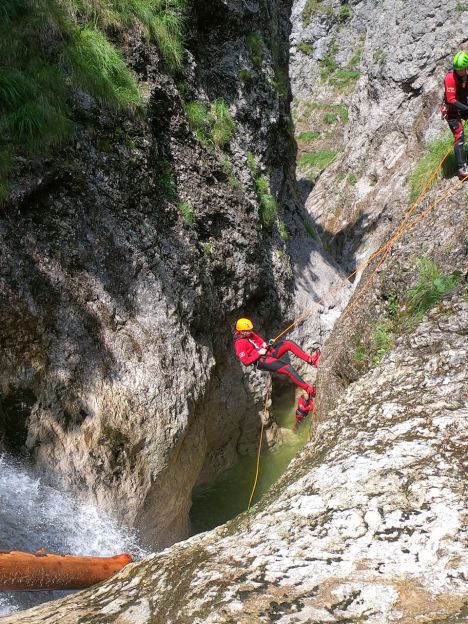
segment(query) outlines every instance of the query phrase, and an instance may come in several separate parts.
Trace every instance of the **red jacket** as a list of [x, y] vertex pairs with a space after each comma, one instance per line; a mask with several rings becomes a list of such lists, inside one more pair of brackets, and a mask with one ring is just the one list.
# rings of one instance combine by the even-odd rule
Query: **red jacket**
[[236, 354], [237, 356], [243, 364], [248, 365], [258, 360], [261, 356], [258, 352], [259, 349], [268, 347], [264, 339], [253, 333], [247, 338], [243, 336], [237, 331], [234, 336], [234, 342]]
[[451, 70], [447, 74], [444, 80], [444, 96], [445, 102], [449, 107], [450, 110], [456, 110], [464, 112], [468, 112], [468, 76], [458, 76], [455, 71]]
[[313, 411], [315, 407], [315, 406], [314, 402], [312, 398], [306, 398], [301, 395], [299, 398], [298, 402], [297, 411], [298, 412], [302, 415], [309, 411]]

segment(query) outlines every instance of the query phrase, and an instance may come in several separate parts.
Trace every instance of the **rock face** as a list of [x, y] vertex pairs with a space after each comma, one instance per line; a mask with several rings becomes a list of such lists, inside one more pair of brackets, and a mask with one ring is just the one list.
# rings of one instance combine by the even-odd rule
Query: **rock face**
[[[468, 10], [455, 0], [444, 2], [435, 0], [429, 5], [415, 1], [399, 2], [352, 1], [343, 3], [332, 0], [317, 2], [299, 0], [293, 7], [291, 41], [291, 87], [300, 155], [328, 151], [334, 159], [332, 164], [324, 170], [319, 166], [311, 171], [305, 163], [297, 172], [306, 188], [310, 188], [314, 177], [322, 170], [306, 200], [306, 207], [325, 245], [336, 251], [348, 272], [379, 246], [407, 206], [407, 178], [420, 154], [422, 142], [441, 134], [448, 127], [439, 114], [443, 80], [456, 50], [466, 47], [466, 31], [468, 24]], [[311, 139], [302, 134], [308, 131], [318, 134]]]
[[285, 475], [257, 507], [225, 525], [131, 566], [100, 587], [3, 620], [5, 624], [98, 621], [104, 614], [107, 621], [131, 624], [162, 622], [186, 623], [337, 622], [461, 622], [463, 602], [467, 597], [465, 532], [463, 521], [465, 498], [462, 443], [466, 437], [468, 412], [466, 407], [468, 306], [463, 297], [454, 295], [432, 311], [412, 335], [404, 336], [381, 364], [350, 387], [326, 421], [319, 423], [311, 443], [293, 462]]
[[[321, 363], [321, 373], [318, 380], [318, 418], [326, 417], [329, 410], [333, 409], [346, 387], [370, 368], [378, 357], [378, 331], [389, 332], [389, 343], [393, 342], [400, 334], [411, 331], [411, 316], [409, 309], [413, 290], [421, 279], [422, 267], [428, 258], [430, 267], [437, 267], [439, 274], [447, 277], [457, 270], [465, 279], [468, 268], [465, 237], [467, 189], [450, 181], [440, 181], [436, 190], [429, 194], [408, 223], [408, 227], [395, 242], [382, 266], [376, 270], [377, 264], [381, 257], [377, 258], [364, 273], [352, 303], [352, 311], [336, 325]], [[426, 286], [434, 288], [434, 280], [437, 276], [433, 275]], [[448, 199], [444, 199], [447, 193], [452, 193]]]
[[[266, 379], [253, 371], [246, 374], [234, 360], [229, 329], [237, 315], [253, 316], [268, 337], [309, 309], [312, 314], [289, 335], [308, 347], [327, 338], [358, 279], [321, 303], [321, 299], [391, 234], [409, 206], [407, 176], [424, 140], [444, 127], [436, 115], [442, 76], [455, 47], [463, 47], [467, 13], [459, 3], [330, 2], [318, 0], [293, 6], [291, 75], [297, 128], [313, 132], [320, 120], [320, 150], [334, 152], [332, 165], [301, 170], [304, 194], [294, 187], [294, 147], [288, 132], [288, 101], [279, 91], [273, 61], [284, 67], [288, 54], [269, 43], [287, 38], [290, 5], [203, 1], [195, 10], [186, 78], [191, 97], [206, 101], [224, 97], [239, 127], [227, 154], [242, 188], [236, 187], [217, 153], [201, 147], [190, 128], [173, 80], [154, 67], [150, 73], [150, 122], [124, 119], [112, 153], [106, 153], [83, 123], [81, 139], [60, 163], [45, 163], [26, 193], [16, 195], [2, 222], [2, 348], [7, 364], [0, 373], [2, 438], [9, 448], [27, 447], [37, 463], [144, 530], [149, 540], [162, 546], [185, 536], [191, 488], [229, 464], [238, 450], [245, 451], [254, 445]], [[399, 239], [352, 314], [337, 323], [327, 343], [318, 379], [317, 424], [312, 441], [259, 506], [222, 527], [148, 558], [102, 586], [3, 621], [18, 622], [208, 623], [315, 622], [461, 622], [466, 617], [464, 564], [462, 444], [465, 431], [467, 305], [460, 280], [420, 325], [395, 329], [395, 347], [376, 345], [376, 329], [393, 315], [417, 281], [416, 264], [424, 253], [437, 262], [444, 279], [455, 269], [466, 274], [466, 187], [455, 193]], [[280, 216], [291, 238], [262, 223], [245, 152], [252, 151], [282, 209]], [[194, 208], [192, 218], [184, 220], [173, 201], [160, 191], [169, 163], [179, 199]], [[444, 179], [415, 215], [442, 198], [453, 182]], [[113, 132], [115, 120], [93, 113], [101, 139]], [[262, 38], [260, 67], [251, 49]], [[300, 138], [299, 155], [315, 151]], [[373, 268], [357, 274], [365, 285]], [[334, 252], [342, 264], [341, 270], [327, 252]], [[19, 187], [28, 173], [18, 172]]]
[[[292, 13], [291, 48], [291, 85], [299, 153], [298, 176], [304, 189], [313, 189], [304, 199], [311, 223], [319, 235], [325, 248], [337, 254], [346, 274], [357, 273], [353, 280], [365, 285], [380, 257], [366, 270], [366, 259], [395, 233], [410, 205], [408, 183], [420, 155], [423, 143], [447, 131], [446, 122], [440, 119], [439, 112], [443, 79], [455, 51], [466, 46], [467, 11], [457, 3], [432, 2], [430, 9], [418, 2], [392, 3], [370, 1], [342, 3], [325, 1], [321, 2], [295, 2]], [[375, 352], [374, 332], [377, 326], [388, 321], [386, 311], [389, 301], [402, 301], [417, 279], [417, 261], [425, 256], [433, 259], [446, 276], [453, 270], [466, 271], [466, 255], [464, 238], [458, 224], [466, 222], [466, 192], [450, 176], [437, 182], [437, 190], [418, 202], [411, 218], [422, 220], [396, 240], [387, 259], [363, 294], [353, 312], [335, 327], [322, 362], [318, 385], [318, 416], [325, 416], [335, 405], [344, 389], [370, 367], [369, 357], [357, 364], [356, 353], [362, 347]], [[301, 163], [304, 157], [319, 154], [325, 149], [334, 155], [333, 163], [320, 171]]]
[[[192, 14], [188, 61], [184, 71], [183, 98], [208, 103], [223, 97], [238, 127], [226, 153], [201, 145], [190, 126], [174, 79], [162, 71], [156, 49], [130, 35], [126, 55], [149, 93], [146, 119], [108, 113], [94, 101], [76, 97], [76, 141], [54, 159], [34, 163], [18, 158], [11, 196], [1, 215], [0, 321], [2, 360], [0, 379], [0, 434], [6, 449], [24, 452], [53, 479], [141, 529], [143, 538], [154, 547], [186, 537], [192, 486], [211, 478], [233, 461], [237, 454], [256, 447], [267, 376], [245, 371], [233, 356], [231, 333], [235, 317], [251, 315], [260, 331], [270, 333], [297, 311], [291, 303], [294, 270], [288, 248], [275, 223], [269, 228], [260, 220], [254, 180], [247, 164], [247, 152], [251, 151], [281, 207], [279, 218], [287, 221], [297, 238], [293, 244], [315, 267], [302, 269], [304, 279], [319, 268], [323, 280], [294, 297], [301, 305], [310, 301], [340, 274], [296, 217], [297, 202], [294, 196], [294, 144], [288, 128], [289, 100], [274, 84], [274, 72], [288, 62], [289, 4], [204, 2]], [[252, 61], [251, 35], [255, 33], [262, 62]], [[308, 329], [316, 339], [321, 323], [318, 317]], [[251, 79], [243, 83], [238, 74], [243, 67]]]

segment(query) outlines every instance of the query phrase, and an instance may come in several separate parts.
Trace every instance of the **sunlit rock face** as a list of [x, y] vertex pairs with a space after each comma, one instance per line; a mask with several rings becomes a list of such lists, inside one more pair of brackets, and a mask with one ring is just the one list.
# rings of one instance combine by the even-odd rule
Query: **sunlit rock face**
[[[466, 191], [455, 176], [454, 166], [436, 180], [434, 185], [426, 185], [438, 162], [437, 157], [420, 180], [421, 197], [418, 192], [410, 193], [413, 172], [424, 153], [428, 141], [450, 133], [439, 111], [443, 80], [456, 50], [466, 47], [467, 14], [455, 0], [446, 3], [436, 0], [428, 6], [417, 2], [378, 2], [367, 0], [343, 3], [332, 0], [317, 3], [298, 0], [292, 10], [290, 73], [293, 98], [292, 107], [298, 150], [298, 176], [307, 212], [325, 247], [336, 254], [347, 275], [351, 276], [360, 300], [348, 315], [337, 323], [327, 344], [318, 378], [317, 409], [319, 417], [326, 417], [348, 385], [358, 379], [372, 364], [372, 356], [358, 361], [358, 350], [375, 351], [375, 333], [377, 325], [388, 323], [387, 305], [393, 300], [401, 307], [410, 289], [418, 280], [418, 261], [426, 257], [433, 260], [445, 276], [454, 271], [466, 272]], [[329, 150], [334, 156], [330, 166], [311, 168], [300, 163], [304, 156]], [[403, 223], [403, 229], [393, 242], [382, 265], [372, 274], [382, 254], [367, 268], [368, 259], [393, 237]], [[448, 144], [449, 163], [453, 155]]]
[[466, 407], [468, 306], [463, 297], [456, 295], [433, 310], [412, 335], [404, 336], [379, 366], [351, 385], [334, 411], [314, 431], [312, 441], [292, 463], [286, 474], [259, 505], [226, 525], [135, 564], [104, 585], [33, 611], [4, 619], [5, 624], [97, 621], [105, 614], [107, 621], [136, 624], [160, 622], [235, 623], [349, 622], [359, 620], [375, 623], [428, 621], [463, 622], [463, 603], [467, 596], [466, 574], [466, 528], [463, 523], [465, 502], [463, 465], [468, 411]]
[[[318, 166], [313, 169], [312, 178], [320, 172], [312, 192], [306, 196], [306, 207], [324, 241], [342, 255], [342, 261], [350, 272], [377, 247], [393, 228], [395, 221], [407, 207], [407, 180], [415, 161], [419, 159], [423, 142], [434, 138], [447, 130], [446, 121], [440, 118], [439, 107], [442, 96], [443, 79], [457, 50], [466, 48], [468, 12], [457, 0], [434, 0], [427, 4], [412, 0], [403, 2], [369, 0], [342, 2], [331, 0], [316, 2], [298, 0], [293, 5], [292, 16], [290, 72], [293, 101], [292, 107], [300, 156], [315, 151], [330, 151], [334, 156], [332, 164], [326, 168]], [[306, 165], [298, 167], [298, 177], [307, 190], [311, 190], [310, 169]], [[315, 131], [319, 136], [309, 140], [300, 137], [306, 131]]]

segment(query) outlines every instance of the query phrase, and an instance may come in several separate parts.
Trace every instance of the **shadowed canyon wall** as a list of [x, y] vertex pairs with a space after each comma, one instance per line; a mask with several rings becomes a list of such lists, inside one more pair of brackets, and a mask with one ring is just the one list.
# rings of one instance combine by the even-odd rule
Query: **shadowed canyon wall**
[[[301, 304], [313, 299], [316, 290], [335, 280], [340, 271], [307, 234], [297, 214], [294, 172], [295, 145], [291, 133], [287, 76], [290, 5], [283, 3], [200, 2], [193, 6], [188, 17], [187, 56], [183, 69], [174, 76], [167, 72], [155, 46], [130, 30], [123, 51], [130, 66], [135, 70], [146, 98], [144, 113], [111, 112], [98, 100], [78, 92], [73, 103], [75, 133], [71, 143], [47, 158], [16, 157], [10, 180], [10, 193], [1, 210], [1, 348], [0, 401], [3, 444], [9, 451], [23, 451], [52, 479], [97, 502], [100, 507], [139, 527], [146, 542], [159, 547], [187, 536], [192, 487], [230, 465], [238, 453], [255, 449], [266, 376], [244, 370], [233, 356], [232, 329], [236, 316], [251, 315], [260, 331], [269, 332], [294, 313], [293, 268], [287, 239], [302, 236], [301, 250], [321, 268], [322, 280], [305, 289]], [[187, 112], [191, 103], [198, 102], [207, 110], [222, 99], [237, 128], [224, 150], [202, 135]], [[276, 218], [267, 220], [258, 199], [260, 183], [265, 197], [279, 207]], [[320, 323], [316, 321], [310, 338], [315, 340]], [[274, 426], [268, 437], [275, 440]]]

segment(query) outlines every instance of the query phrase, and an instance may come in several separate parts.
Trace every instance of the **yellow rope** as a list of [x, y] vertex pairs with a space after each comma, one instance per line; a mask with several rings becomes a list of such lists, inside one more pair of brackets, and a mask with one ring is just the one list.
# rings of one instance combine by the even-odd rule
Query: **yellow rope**
[[314, 421], [315, 407], [315, 405], [313, 410], [311, 410], [310, 417], [310, 421], [308, 437], [308, 441], [310, 441], [312, 437], [312, 432]]
[[263, 434], [264, 429], [267, 410], [268, 401], [272, 386], [272, 381], [270, 375], [270, 380], [266, 395], [265, 396], [264, 408], [262, 418], [262, 423], [259, 443], [257, 455], [256, 472], [255, 479], [249, 501], [248, 505], [248, 509], [250, 509], [253, 497], [256, 489], [258, 478], [259, 472], [260, 456], [262, 444]]

